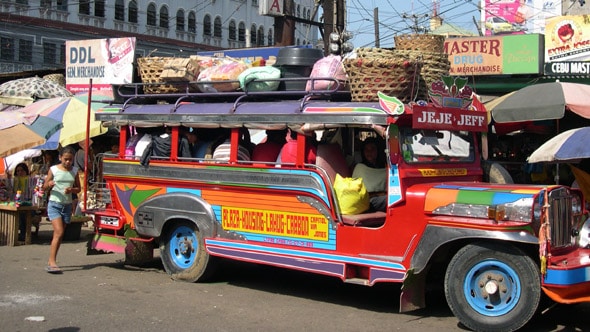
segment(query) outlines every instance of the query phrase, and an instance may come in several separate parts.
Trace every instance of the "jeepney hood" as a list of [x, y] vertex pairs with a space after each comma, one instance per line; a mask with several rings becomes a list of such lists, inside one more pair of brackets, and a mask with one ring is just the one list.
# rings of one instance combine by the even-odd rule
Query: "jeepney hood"
[[[479, 182], [448, 182], [450, 183], [422, 184], [413, 186], [408, 189], [408, 196], [423, 195], [424, 203], [424, 212], [429, 214], [459, 216], [482, 218], [502, 218], [499, 220], [507, 220], [527, 222], [532, 221], [535, 204], [539, 205], [538, 197], [543, 197], [543, 191], [557, 186], [521, 185], [515, 184], [501, 185]], [[502, 211], [503, 216], [497, 216], [495, 211]]]

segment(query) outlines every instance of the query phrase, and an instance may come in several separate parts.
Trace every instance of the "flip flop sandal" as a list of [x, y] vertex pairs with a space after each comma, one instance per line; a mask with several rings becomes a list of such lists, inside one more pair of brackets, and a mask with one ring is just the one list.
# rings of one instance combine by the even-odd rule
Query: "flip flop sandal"
[[62, 272], [61, 268], [60, 268], [57, 266], [46, 266], [45, 268], [46, 272], [53, 274], [61, 274]]

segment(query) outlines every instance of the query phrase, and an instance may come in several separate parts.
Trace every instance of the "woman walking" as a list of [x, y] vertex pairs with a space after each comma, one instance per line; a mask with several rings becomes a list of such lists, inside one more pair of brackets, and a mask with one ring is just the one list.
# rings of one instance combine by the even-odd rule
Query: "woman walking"
[[70, 223], [72, 212], [72, 194], [78, 194], [80, 191], [80, 180], [78, 176], [78, 169], [74, 166], [75, 150], [68, 146], [62, 149], [59, 156], [60, 163], [51, 167], [48, 173], [44, 186], [46, 191], [50, 189], [49, 200], [47, 207], [47, 214], [53, 226], [53, 237], [51, 242], [49, 259], [46, 271], [50, 273], [60, 273], [62, 272], [57, 263], [57, 254], [62, 241], [66, 225]]

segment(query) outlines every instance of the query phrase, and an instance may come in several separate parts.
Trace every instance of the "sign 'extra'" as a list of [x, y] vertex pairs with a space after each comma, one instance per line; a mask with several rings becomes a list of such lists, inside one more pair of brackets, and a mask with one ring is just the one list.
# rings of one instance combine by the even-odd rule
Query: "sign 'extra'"
[[420, 129], [445, 130], [462, 131], [460, 130], [471, 131], [484, 132], [488, 131], [486, 113], [477, 111], [452, 108], [439, 108], [424, 106], [414, 105], [412, 110], [413, 112], [413, 128]]

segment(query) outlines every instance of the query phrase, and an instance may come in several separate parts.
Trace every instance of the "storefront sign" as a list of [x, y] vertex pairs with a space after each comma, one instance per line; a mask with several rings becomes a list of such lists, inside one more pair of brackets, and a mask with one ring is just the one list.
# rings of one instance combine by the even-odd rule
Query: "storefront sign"
[[537, 34], [531, 34], [527, 35], [515, 35], [491, 37], [448, 38], [445, 42], [445, 52], [449, 55], [449, 59], [451, 66], [449, 71], [450, 75], [466, 76], [479, 75], [537, 74], [541, 72], [541, 65], [542, 53], [541, 40], [542, 36]]
[[585, 61], [590, 60], [590, 17], [579, 15], [577, 16], [564, 16], [554, 17], [546, 20], [545, 41], [545, 62], [552, 62], [573, 60], [578, 61]]
[[88, 91], [90, 78], [92, 79], [94, 91], [107, 91], [112, 92], [111, 84], [121, 84], [132, 83], [133, 75], [133, 63], [135, 52], [135, 45], [136, 41], [135, 37], [129, 37], [127, 38], [117, 38], [88, 40], [66, 41], [66, 88], [73, 92]]
[[487, 131], [487, 121], [486, 112], [482, 112], [453, 108], [438, 108], [425, 106], [413, 105], [413, 128], [420, 129], [445, 130], [462, 131], [460, 130], [471, 131], [476, 131], [483, 132]]
[[544, 68], [544, 75], [558, 76], [581, 75], [586, 75], [590, 74], [590, 62], [571, 61], [573, 62], [555, 62], [545, 63]]

